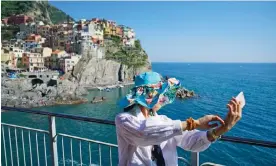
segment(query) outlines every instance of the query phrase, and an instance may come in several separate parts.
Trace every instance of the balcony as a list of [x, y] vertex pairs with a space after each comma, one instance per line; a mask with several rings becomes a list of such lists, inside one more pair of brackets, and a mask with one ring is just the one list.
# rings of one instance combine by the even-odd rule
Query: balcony
[[[62, 121], [65, 119], [75, 121], [80, 125], [84, 122], [88, 123], [92, 126], [100, 127], [98, 126], [103, 125], [107, 127], [114, 127], [114, 122], [112, 121], [80, 116], [71, 115], [26, 109], [7, 107], [1, 107], [2, 110], [7, 111], [15, 111], [21, 115], [23, 113], [32, 114], [32, 116], [48, 118], [48, 130], [28, 127], [15, 124], [1, 123], [2, 131], [2, 159], [1, 163], [6, 166], [13, 165], [51, 165], [55, 166], [62, 165], [90, 165], [94, 164], [101, 165], [118, 165], [117, 150], [117, 145], [115, 144], [100, 141], [66, 133], [57, 132], [58, 124], [56, 127], [56, 119]], [[271, 142], [234, 137], [222, 136], [219, 142], [224, 141], [235, 143], [251, 145], [272, 148], [276, 148], [276, 142]], [[191, 158], [190, 162], [183, 157], [178, 157], [179, 165], [186, 165], [199, 166], [199, 153], [191, 153]], [[32, 120], [41, 123], [41, 118], [33, 118]]]

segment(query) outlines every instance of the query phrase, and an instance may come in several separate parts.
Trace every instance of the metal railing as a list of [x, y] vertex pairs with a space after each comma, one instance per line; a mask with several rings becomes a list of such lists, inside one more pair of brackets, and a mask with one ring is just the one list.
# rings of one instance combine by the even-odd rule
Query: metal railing
[[[74, 165], [74, 154], [73, 141], [78, 141], [79, 152], [79, 165], [84, 165], [83, 160], [82, 147], [86, 142], [88, 146], [89, 165], [92, 165], [92, 156], [91, 145], [94, 144], [98, 146], [98, 157], [99, 165], [102, 166], [102, 147], [104, 146], [108, 147], [109, 151], [109, 165], [113, 166], [112, 153], [112, 148], [117, 148], [117, 145], [109, 143], [94, 140], [66, 134], [60, 133], [56, 133], [55, 117], [77, 120], [82, 121], [98, 123], [100, 124], [115, 125], [114, 121], [104, 120], [86, 117], [71, 115], [32, 110], [28, 109], [7, 107], [1, 107], [2, 110], [10, 111], [14, 111], [41, 115], [48, 116], [49, 127], [48, 131], [44, 130], [4, 123], [1, 123], [2, 127], [2, 133], [3, 139], [2, 143], [4, 151], [4, 163], [2, 160], [2, 164], [7, 166], [10, 165], [12, 166], [15, 165], [14, 160], [14, 156], [16, 156], [16, 161], [17, 165], [39, 165], [43, 163], [42, 165], [50, 165], [56, 166], [61, 165]], [[263, 141], [259, 140], [250, 139], [235, 137], [226, 136], [222, 136], [220, 141], [225, 141], [246, 144], [260, 146], [265, 147], [276, 148], [276, 142]], [[195, 153], [191, 152], [191, 162], [189, 163], [186, 159], [182, 157], [178, 157], [179, 161], [180, 161], [193, 166], [199, 166], [199, 153]], [[66, 164], [65, 153], [64, 139], [69, 139], [70, 153], [70, 159], [69, 164]], [[57, 142], [58, 136], [61, 140], [61, 152], [62, 158], [59, 162], [58, 153], [58, 149]], [[35, 132], [35, 152], [36, 156], [33, 156], [33, 153], [31, 132]], [[18, 140], [20, 139], [17, 135], [19, 130], [21, 130], [21, 153], [19, 153], [19, 147]], [[11, 128], [15, 129], [14, 130], [15, 152], [13, 147], [11, 135]], [[24, 138], [29, 140], [28, 141], [29, 148], [25, 149], [25, 145]], [[26, 150], [30, 151], [29, 152], [29, 164], [27, 164], [27, 157]], [[41, 142], [38, 141], [38, 134], [42, 134]], [[47, 146], [46, 135], [48, 138], [50, 148]], [[39, 143], [42, 144], [43, 148], [39, 150]], [[23, 159], [23, 164], [20, 163], [20, 157], [24, 158]], [[8, 133], [8, 138], [6, 134], [5, 128]], [[36, 158], [36, 163], [34, 163], [34, 158]], [[10, 156], [10, 162], [7, 161]], [[50, 161], [48, 164], [48, 156]], [[50, 155], [46, 152], [49, 151]], [[9, 156], [7, 155], [9, 150]], [[6, 142], [6, 137], [8, 139]]]
[[[5, 162], [4, 162], [6, 166], [10, 165], [13, 166], [14, 164], [13, 154], [13, 150], [11, 140], [12, 140], [11, 133], [11, 128], [15, 129], [14, 130], [14, 132], [16, 151], [16, 157], [17, 165], [26, 165], [26, 160], [25, 143], [24, 138], [28, 137], [27, 138], [28, 140], [29, 150], [29, 157], [30, 165], [33, 165], [32, 145], [31, 136], [31, 132], [35, 132], [35, 136], [36, 150], [38, 165], [39, 165], [40, 161], [39, 163], [40, 157], [38, 147], [38, 133], [44, 134], [43, 135], [43, 140], [45, 165], [47, 166], [47, 152], [46, 139], [45, 135], [49, 135], [49, 132], [45, 130], [37, 129], [26, 127], [15, 125], [5, 123], [1, 123], [2, 127], [2, 134], [3, 138], [2, 142], [4, 149], [4, 156]], [[19, 152], [18, 139], [17, 135], [18, 133], [18, 129], [21, 129], [21, 132], [19, 132], [21, 135], [22, 155], [23, 157], [23, 164], [20, 164]], [[5, 127], [7, 128], [8, 132], [8, 136], [10, 160], [10, 164], [8, 164], [7, 155], [6, 143], [5, 136]], [[24, 131], [27, 132], [27, 136], [25, 137], [24, 132]]]

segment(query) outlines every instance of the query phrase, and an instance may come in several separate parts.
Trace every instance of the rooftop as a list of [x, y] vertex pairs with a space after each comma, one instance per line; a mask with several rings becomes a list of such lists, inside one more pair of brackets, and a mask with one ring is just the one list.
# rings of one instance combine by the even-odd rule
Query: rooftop
[[56, 50], [51, 53], [53, 54], [57, 54], [61, 52], [60, 50]]

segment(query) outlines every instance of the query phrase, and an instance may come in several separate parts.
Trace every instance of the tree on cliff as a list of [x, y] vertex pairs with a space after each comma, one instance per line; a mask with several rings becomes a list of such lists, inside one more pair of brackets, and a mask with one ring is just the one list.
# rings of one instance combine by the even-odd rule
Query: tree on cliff
[[138, 49], [142, 49], [142, 47], [139, 39], [137, 40], [135, 40], [135, 47]]

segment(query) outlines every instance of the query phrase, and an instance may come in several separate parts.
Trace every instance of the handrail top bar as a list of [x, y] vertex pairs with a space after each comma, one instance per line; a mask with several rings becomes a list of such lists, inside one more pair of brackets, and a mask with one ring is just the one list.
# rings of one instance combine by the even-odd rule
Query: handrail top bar
[[49, 131], [44, 130], [40, 129], [33, 128], [22, 126], [10, 124], [1, 122], [1, 125], [9, 127], [18, 128], [26, 130], [37, 131], [35, 132], [40, 132], [44, 133], [49, 134]]
[[[102, 124], [115, 125], [115, 123], [114, 121], [99, 119], [81, 116], [70, 115], [66, 114], [54, 113], [50, 112], [33, 110], [24, 108], [19, 108], [2, 106], [1, 108], [2, 110], [13, 111], [28, 113], [43, 115], [49, 116], [53, 116], [63, 118], [71, 119], [75, 120], [91, 122], [98, 123]], [[239, 143], [253, 145], [267, 147], [272, 148], [276, 148], [276, 142], [259, 140], [253, 139], [243, 138], [231, 136], [225, 136], [223, 135], [220, 140], [223, 141]]]
[[3, 110], [10, 111], [14, 111], [28, 113], [43, 115], [49, 116], [53, 116], [57, 117], [70, 119], [83, 121], [92, 122], [98, 123], [111, 125], [115, 125], [115, 123], [114, 121], [98, 119], [89, 117], [80, 116], [65, 114], [55, 113], [43, 111], [34, 110], [23, 108], [19, 108], [11, 107], [1, 106], [2, 111]]

